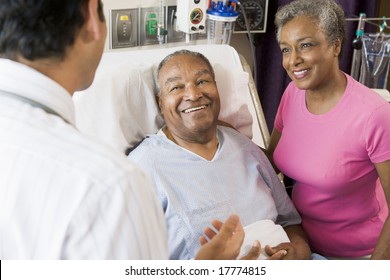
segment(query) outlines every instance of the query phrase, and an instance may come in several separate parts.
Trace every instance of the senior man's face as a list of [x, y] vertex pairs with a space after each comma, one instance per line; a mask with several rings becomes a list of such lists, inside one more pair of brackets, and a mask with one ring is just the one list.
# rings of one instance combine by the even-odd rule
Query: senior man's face
[[220, 102], [218, 90], [214, 79], [208, 65], [199, 58], [188, 55], [179, 55], [170, 59], [162, 68], [159, 75], [160, 94], [159, 99], [159, 106], [169, 130], [173, 134], [183, 139], [194, 139], [200, 133], [208, 131], [215, 128], [220, 109]]

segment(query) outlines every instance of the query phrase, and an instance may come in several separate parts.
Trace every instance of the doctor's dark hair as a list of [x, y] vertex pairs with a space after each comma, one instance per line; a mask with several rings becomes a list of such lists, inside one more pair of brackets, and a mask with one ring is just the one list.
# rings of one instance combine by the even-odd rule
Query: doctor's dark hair
[[[16, 60], [20, 57], [33, 61], [33, 60], [52, 57], [56, 58], [63, 59], [67, 48], [73, 44], [78, 31], [85, 21], [83, 9], [88, 4], [89, 0], [0, 0], [0, 57]], [[100, 21], [105, 21], [103, 11], [101, 0], [98, 0], [98, 10]]]
[[286, 24], [296, 17], [303, 16], [311, 18], [318, 23], [318, 27], [326, 34], [328, 42], [332, 44], [340, 39], [341, 45], [344, 41], [346, 29], [346, 23], [344, 11], [340, 5], [334, 0], [295, 0], [279, 8], [275, 16], [275, 24], [278, 32], [276, 33], [278, 42], [280, 42], [281, 36], [281, 30], [285, 24]]
[[215, 80], [215, 73], [213, 68], [210, 62], [207, 57], [200, 53], [184, 49], [183, 50], [179, 50], [172, 53], [165, 57], [159, 64], [157, 68], [156, 78], [156, 82], [155, 83], [157, 87], [157, 94], [160, 94], [160, 89], [158, 81], [159, 79], [159, 75], [162, 68], [169, 60], [177, 56], [183, 55], [190, 56], [198, 58], [204, 62], [208, 67], [214, 80]]

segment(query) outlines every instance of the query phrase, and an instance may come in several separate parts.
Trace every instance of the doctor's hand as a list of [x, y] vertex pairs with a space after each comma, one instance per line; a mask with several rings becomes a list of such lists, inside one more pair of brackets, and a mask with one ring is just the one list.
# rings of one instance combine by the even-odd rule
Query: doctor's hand
[[[244, 230], [237, 215], [232, 215], [223, 223], [215, 219], [212, 223], [213, 227], [219, 232], [216, 232], [208, 226], [204, 231], [205, 236], [201, 236], [199, 240], [202, 246], [194, 259], [236, 259], [240, 252], [240, 249], [244, 240], [245, 235]], [[256, 242], [247, 255], [246, 255], [241, 259], [257, 259], [260, 253], [260, 244]]]

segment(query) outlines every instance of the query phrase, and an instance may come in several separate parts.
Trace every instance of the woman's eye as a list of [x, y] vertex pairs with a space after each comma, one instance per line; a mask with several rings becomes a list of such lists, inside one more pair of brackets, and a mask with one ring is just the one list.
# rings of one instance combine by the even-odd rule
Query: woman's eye
[[312, 44], [310, 43], [304, 43], [300, 46], [303, 48], [307, 48], [312, 46]]
[[284, 53], [288, 53], [289, 51], [289, 49], [287, 48], [281, 48], [281, 51], [284, 55]]

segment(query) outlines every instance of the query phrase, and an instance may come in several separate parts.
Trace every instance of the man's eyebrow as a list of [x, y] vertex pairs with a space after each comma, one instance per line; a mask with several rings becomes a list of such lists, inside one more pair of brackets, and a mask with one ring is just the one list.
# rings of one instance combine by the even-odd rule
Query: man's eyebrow
[[199, 75], [197, 76], [205, 74], [210, 74], [211, 75], [212, 74], [210, 70], [208, 69], [204, 69], [197, 71], [196, 75]]
[[176, 76], [172, 77], [170, 77], [166, 80], [164, 84], [165, 84], [166, 87], [169, 83], [175, 82], [182, 79], [180, 78], [182, 77]]
[[[171, 77], [167, 78], [164, 84], [166, 86], [170, 83], [172, 83], [178, 81], [182, 79], [180, 76], [173, 76], [175, 77]], [[212, 75], [211, 71], [208, 69], [204, 69], [197, 71], [195, 74], [196, 76], [200, 76], [205, 74]]]

